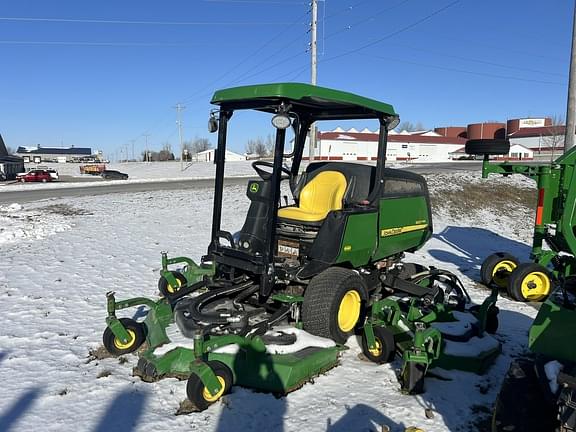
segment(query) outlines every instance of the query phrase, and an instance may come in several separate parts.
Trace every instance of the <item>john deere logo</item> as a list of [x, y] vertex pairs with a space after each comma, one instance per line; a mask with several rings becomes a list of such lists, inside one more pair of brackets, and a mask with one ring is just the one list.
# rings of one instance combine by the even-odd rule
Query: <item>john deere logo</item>
[[257, 183], [251, 183], [250, 186], [250, 192], [253, 193], [257, 193], [259, 190], [259, 184]]

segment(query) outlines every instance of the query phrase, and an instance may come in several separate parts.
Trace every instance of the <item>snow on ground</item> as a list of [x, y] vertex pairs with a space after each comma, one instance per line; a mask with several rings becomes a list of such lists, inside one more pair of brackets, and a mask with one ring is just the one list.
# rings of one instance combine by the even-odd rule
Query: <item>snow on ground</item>
[[[450, 380], [427, 378], [425, 394], [417, 396], [400, 395], [396, 373], [401, 364], [398, 360], [388, 365], [377, 365], [361, 360], [359, 342], [352, 336], [338, 366], [283, 399], [237, 387], [230, 394], [204, 412], [180, 416], [174, 415], [185, 395], [185, 383], [171, 378], [150, 384], [130, 375], [138, 357], [130, 354], [122, 359], [90, 360], [89, 351], [100, 346], [106, 311], [105, 292], [115, 290], [119, 297], [155, 296], [161, 250], [198, 259], [208, 246], [213, 193], [208, 190], [121, 194], [40, 201], [23, 206], [0, 207], [0, 299], [3, 309], [0, 319], [0, 378], [3, 396], [0, 400], [0, 430], [93, 431], [144, 431], [159, 430], [182, 431], [380, 431], [383, 424], [395, 432], [416, 425], [428, 432], [480, 430], [475, 421], [485, 419], [512, 357], [526, 351], [527, 331], [536, 311], [532, 306], [500, 298], [500, 328], [496, 337], [503, 345], [503, 353], [485, 376], [453, 371], [441, 373]], [[489, 292], [476, 283], [483, 258], [494, 251], [505, 250], [527, 259], [532, 218], [523, 209], [507, 210], [502, 214], [473, 211], [457, 214], [437, 208], [434, 238], [408, 259], [457, 272], [475, 301], [480, 302]], [[248, 203], [243, 186], [225, 188], [223, 228], [233, 231], [241, 226]], [[443, 185], [479, 181], [461, 174], [429, 176], [432, 191], [442, 190]], [[530, 187], [518, 180], [491, 178], [489, 182], [509, 187], [509, 181], [517, 182], [516, 186]], [[125, 311], [125, 316], [143, 317], [143, 309]], [[433, 411], [433, 419], [426, 418], [426, 409]], [[456, 187], [452, 193], [463, 193]]]

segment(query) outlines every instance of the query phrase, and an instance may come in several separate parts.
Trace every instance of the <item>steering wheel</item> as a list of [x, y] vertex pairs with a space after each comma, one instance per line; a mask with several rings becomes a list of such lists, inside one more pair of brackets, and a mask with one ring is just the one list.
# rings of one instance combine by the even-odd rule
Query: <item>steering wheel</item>
[[[254, 161], [252, 164], [253, 169], [255, 170], [262, 180], [266, 181], [271, 179], [272, 175], [272, 172], [267, 171], [261, 168], [262, 166], [274, 169], [274, 164], [270, 162], [262, 161]], [[290, 179], [292, 175], [290, 171], [285, 167], [281, 167], [281, 172], [287, 175], [285, 176], [281, 176], [281, 180]]]

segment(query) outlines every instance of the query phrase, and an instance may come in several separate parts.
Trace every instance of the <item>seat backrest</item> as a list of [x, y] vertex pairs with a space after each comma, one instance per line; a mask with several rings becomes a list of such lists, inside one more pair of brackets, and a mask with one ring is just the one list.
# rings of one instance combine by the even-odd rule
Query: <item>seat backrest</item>
[[306, 172], [306, 177], [305, 181], [312, 181], [314, 177], [325, 171], [336, 171], [341, 173], [345, 176], [348, 186], [348, 190], [344, 197], [345, 203], [356, 203], [366, 199], [373, 186], [375, 179], [375, 166], [364, 164], [349, 162], [327, 161], [309, 163]]
[[342, 173], [335, 171], [323, 171], [317, 175], [309, 182], [304, 186], [300, 193], [299, 202], [299, 208], [307, 212], [316, 214], [320, 213], [327, 214], [329, 211], [342, 209], [342, 201], [347, 188], [346, 178]]

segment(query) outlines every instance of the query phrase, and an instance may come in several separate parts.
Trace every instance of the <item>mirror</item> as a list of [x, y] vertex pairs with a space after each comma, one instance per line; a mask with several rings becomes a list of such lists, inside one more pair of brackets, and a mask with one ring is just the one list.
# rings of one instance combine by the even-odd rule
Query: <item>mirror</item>
[[213, 133], [217, 131], [218, 129], [218, 124], [217, 120], [213, 114], [211, 114], [208, 121], [208, 131], [211, 133]]

